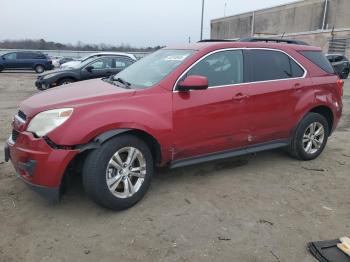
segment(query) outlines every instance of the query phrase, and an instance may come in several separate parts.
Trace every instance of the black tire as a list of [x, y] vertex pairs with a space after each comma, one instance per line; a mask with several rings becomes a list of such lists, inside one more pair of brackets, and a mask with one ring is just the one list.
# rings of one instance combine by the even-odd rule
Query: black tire
[[75, 80], [71, 78], [63, 78], [64, 79], [61, 79], [58, 81], [58, 85], [64, 85], [69, 84], [75, 82]]
[[[153, 159], [150, 149], [144, 141], [133, 135], [120, 135], [109, 140], [104, 143], [98, 148], [91, 151], [85, 160], [83, 170], [83, 182], [84, 188], [88, 196], [96, 203], [106, 208], [116, 210], [120, 210], [128, 208], [136, 204], [144, 196], [148, 189], [154, 172]], [[139, 150], [144, 158], [146, 164], [145, 169], [146, 173], [143, 182], [137, 191], [131, 196], [124, 198], [120, 198], [114, 195], [107, 185], [107, 173], [110, 169], [107, 169], [109, 162], [114, 154], [119, 150], [121, 150], [126, 147], [132, 147]], [[123, 179], [117, 184], [125, 183]], [[121, 173], [116, 169], [117, 175]]]
[[[289, 147], [287, 149], [290, 155], [295, 158], [301, 160], [311, 160], [317, 158], [321, 154], [325, 147], [328, 139], [329, 133], [329, 126], [327, 121], [324, 116], [316, 113], [308, 113], [300, 122], [297, 127], [291, 139]], [[322, 143], [316, 152], [307, 153], [305, 148], [303, 147], [307, 144], [303, 142], [304, 135], [308, 128], [312, 123], [318, 123], [323, 127], [324, 131], [324, 137]]]
[[43, 73], [45, 70], [44, 66], [42, 65], [36, 65], [34, 69], [36, 73]]
[[4, 68], [2, 68], [4, 67], [0, 65], [0, 72], [2, 72]]
[[343, 79], [347, 79], [349, 75], [349, 69], [344, 69], [344, 70], [341, 74], [340, 78]]

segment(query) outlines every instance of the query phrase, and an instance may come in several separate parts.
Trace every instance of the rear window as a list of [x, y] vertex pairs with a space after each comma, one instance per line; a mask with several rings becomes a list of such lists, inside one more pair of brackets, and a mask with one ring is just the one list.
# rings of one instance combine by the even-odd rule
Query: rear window
[[334, 70], [328, 59], [323, 55], [321, 51], [301, 51], [299, 52], [309, 60], [319, 67], [325, 71], [329, 73], [334, 74]]

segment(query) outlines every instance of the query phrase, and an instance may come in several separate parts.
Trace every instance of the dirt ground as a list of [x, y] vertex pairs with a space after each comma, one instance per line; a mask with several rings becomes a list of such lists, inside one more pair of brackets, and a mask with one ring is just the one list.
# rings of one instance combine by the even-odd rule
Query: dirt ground
[[[330, 139], [324, 153], [314, 161], [302, 162], [289, 158], [281, 149], [228, 160], [172, 170], [158, 170], [147, 195], [140, 203], [128, 210], [120, 212], [108, 211], [94, 204], [86, 197], [79, 178], [59, 204], [50, 204], [28, 188], [15, 175], [11, 163], [3, 163], [4, 153], [0, 150], [0, 261], [75, 261], [273, 261], [314, 261], [306, 248], [307, 242], [315, 240], [329, 240], [350, 234], [350, 129], [350, 79], [345, 85], [344, 113], [340, 126]], [[4, 144], [10, 133], [10, 123], [20, 101], [36, 92], [34, 85], [35, 73], [0, 73], [0, 143]]]

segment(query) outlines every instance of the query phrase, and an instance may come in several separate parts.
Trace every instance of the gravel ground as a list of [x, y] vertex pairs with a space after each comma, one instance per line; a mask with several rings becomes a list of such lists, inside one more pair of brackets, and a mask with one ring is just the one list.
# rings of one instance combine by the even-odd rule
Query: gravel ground
[[[344, 115], [336, 132], [332, 135], [324, 152], [318, 159], [308, 162], [302, 162], [291, 159], [283, 151], [279, 150], [173, 170], [162, 169], [157, 171], [148, 194], [139, 204], [128, 210], [120, 212], [112, 212], [96, 206], [85, 196], [80, 180], [76, 179], [72, 187], [59, 204], [50, 204], [26, 187], [15, 175], [11, 164], [3, 162], [4, 152], [0, 153], [0, 261], [146, 261], [298, 261], [314, 261], [306, 248], [307, 242], [314, 240], [328, 240], [350, 234], [350, 203], [349, 192], [350, 178], [349, 174], [350, 162], [350, 79], [345, 85]], [[0, 141], [3, 145], [10, 132], [10, 123], [20, 101], [36, 92], [34, 85], [36, 75], [32, 73], [0, 73]]]

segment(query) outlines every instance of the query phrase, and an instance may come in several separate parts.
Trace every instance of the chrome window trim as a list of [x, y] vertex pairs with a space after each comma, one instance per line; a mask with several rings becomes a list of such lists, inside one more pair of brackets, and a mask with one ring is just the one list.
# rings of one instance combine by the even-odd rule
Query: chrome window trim
[[245, 82], [241, 83], [224, 85], [214, 86], [208, 87], [208, 89], [225, 87], [230, 86], [245, 85], [249, 84], [262, 83], [280, 81], [292, 80], [305, 78], [308, 72], [304, 66], [300, 63], [292, 56], [286, 52], [282, 50], [271, 48], [227, 48], [223, 49], [215, 50], [207, 54], [199, 59], [184, 71], [176, 81], [172, 89], [173, 92], [179, 92], [176, 88], [181, 78], [196, 65], [204, 59], [209, 56], [216, 53], [221, 52], [227, 51], [242, 50], [264, 50], [280, 52], [286, 55], [290, 58], [301, 67], [304, 72], [303, 76], [294, 78], [289, 78], [277, 79], [260, 81], [250, 82]]

